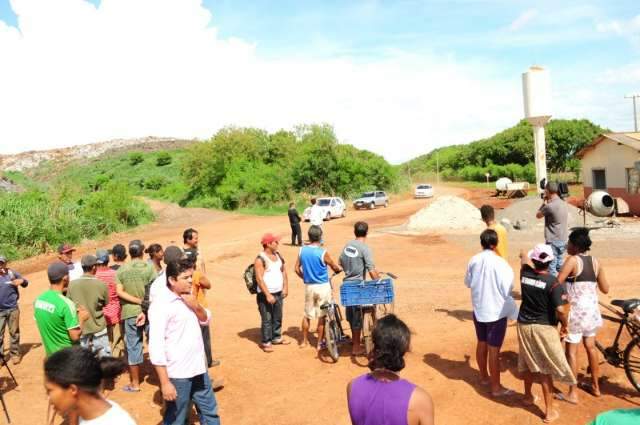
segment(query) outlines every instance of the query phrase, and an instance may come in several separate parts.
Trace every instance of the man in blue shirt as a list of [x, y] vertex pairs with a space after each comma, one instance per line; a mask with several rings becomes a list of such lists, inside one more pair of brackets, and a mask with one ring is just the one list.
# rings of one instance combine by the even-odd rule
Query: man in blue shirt
[[301, 248], [295, 267], [296, 274], [303, 279], [305, 286], [305, 306], [302, 327], [303, 339], [300, 348], [309, 346], [308, 338], [310, 319], [318, 318], [317, 332], [318, 338], [317, 348], [319, 352], [323, 345], [325, 313], [319, 306], [332, 300], [332, 289], [329, 280], [328, 266], [336, 273], [343, 271], [334, 261], [321, 245], [322, 235], [322, 230], [319, 226], [313, 225], [309, 228], [308, 235], [310, 244]]
[[19, 323], [19, 310], [18, 305], [19, 293], [18, 286], [26, 287], [29, 283], [19, 273], [8, 268], [6, 257], [0, 255], [0, 357], [4, 352], [4, 334], [6, 325], [8, 324], [10, 337], [10, 353], [13, 364], [17, 364], [21, 362]]

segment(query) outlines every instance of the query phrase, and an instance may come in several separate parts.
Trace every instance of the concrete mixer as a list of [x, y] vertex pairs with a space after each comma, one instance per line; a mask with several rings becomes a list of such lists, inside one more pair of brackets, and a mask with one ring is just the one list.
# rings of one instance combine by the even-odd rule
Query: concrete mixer
[[[594, 192], [584, 201], [582, 213], [583, 217], [583, 224], [586, 228], [586, 216], [588, 212], [597, 217], [608, 217], [614, 213], [616, 208], [616, 203], [613, 197], [605, 191], [598, 190]], [[613, 224], [613, 220], [612, 222], [609, 224]]]
[[606, 217], [610, 215], [614, 212], [615, 208], [615, 202], [613, 197], [606, 192], [601, 190], [599, 190], [592, 193], [586, 200], [584, 204], [584, 209], [594, 215], [598, 217]]

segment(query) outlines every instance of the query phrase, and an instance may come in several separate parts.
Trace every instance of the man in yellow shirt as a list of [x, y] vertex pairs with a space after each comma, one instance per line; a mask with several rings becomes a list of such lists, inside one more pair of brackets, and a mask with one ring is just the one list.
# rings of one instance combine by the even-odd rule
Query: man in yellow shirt
[[496, 222], [495, 217], [495, 213], [494, 208], [490, 205], [483, 205], [480, 209], [481, 217], [487, 226], [487, 228], [495, 230], [498, 236], [498, 244], [496, 247], [496, 253], [504, 259], [508, 261], [508, 242], [507, 231], [504, 226]]

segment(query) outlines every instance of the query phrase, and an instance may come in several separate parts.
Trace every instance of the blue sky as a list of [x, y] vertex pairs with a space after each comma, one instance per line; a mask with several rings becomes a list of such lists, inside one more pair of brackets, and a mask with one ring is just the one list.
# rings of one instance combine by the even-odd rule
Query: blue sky
[[[322, 96], [327, 87], [335, 87], [341, 112], [331, 113], [331, 98], [322, 99], [323, 107], [308, 107], [304, 114], [278, 105], [279, 114], [333, 123], [342, 139], [383, 154], [396, 162], [438, 145], [463, 142], [486, 136], [516, 122], [522, 115], [521, 105], [520, 74], [533, 64], [541, 64], [551, 70], [554, 98], [554, 116], [564, 118], [587, 118], [618, 131], [632, 129], [631, 103], [623, 95], [640, 91], [640, 3], [636, 1], [480, 1], [469, 0], [435, 1], [402, 0], [396, 1], [257, 1], [203, 0], [202, 5], [210, 14], [205, 21], [205, 28], [215, 29], [217, 43], [227, 45], [225, 52], [236, 49], [233, 58], [245, 57], [271, 72], [318, 72], [303, 82], [310, 84], [328, 75], [317, 95]], [[384, 120], [390, 128], [379, 128], [378, 134], [393, 134], [392, 126], [407, 128], [404, 139], [425, 128], [418, 139], [424, 140], [426, 134], [438, 135], [428, 146], [412, 147], [416, 142], [407, 142], [408, 150], [401, 154], [384, 146], [383, 140], [371, 141], [375, 132], [359, 131], [377, 111], [357, 114], [373, 102], [385, 107]], [[291, 126], [293, 121], [273, 115], [270, 122], [257, 111], [252, 115], [239, 108], [236, 116], [225, 109], [226, 115], [204, 131], [211, 133], [221, 126], [231, 124], [261, 125], [274, 128]], [[153, 2], [144, 2], [148, 8], [145, 16], [138, 8], [127, 12], [124, 0], [92, 1], [98, 17], [107, 5], [118, 4], [119, 18], [108, 17], [115, 23], [106, 35], [119, 33], [117, 20], [140, 13], [140, 19], [155, 20]], [[184, 28], [188, 33], [193, 23], [202, 23], [199, 2], [184, 0], [182, 5], [175, 5], [176, 18], [194, 16]], [[17, 19], [8, 0], [0, 0], [0, 21], [21, 31], [21, 19]], [[279, 80], [277, 76], [262, 82], [270, 85], [276, 78], [286, 96], [300, 100], [293, 92], [300, 89], [286, 87], [292, 76]], [[366, 80], [371, 90], [382, 92], [360, 104], [355, 97], [367, 92]], [[488, 102], [493, 115], [472, 118]], [[25, 22], [41, 22], [34, 17], [37, 11], [24, 9]], [[60, 24], [78, 25], [77, 21], [61, 13]], [[465, 123], [459, 123], [449, 115], [456, 113], [457, 103]], [[126, 135], [162, 130], [151, 125]], [[66, 15], [75, 14], [77, 7], [64, 6]], [[422, 88], [419, 75], [422, 70], [428, 76]], [[107, 133], [86, 134], [90, 137], [108, 137]], [[437, 95], [430, 96], [431, 91], [447, 85]], [[420, 116], [428, 117], [426, 127], [418, 121]], [[344, 94], [360, 81], [363, 86]], [[411, 118], [406, 111], [421, 110]], [[75, 5], [82, 0], [64, 0]], [[214, 51], [204, 47], [200, 54]], [[347, 121], [345, 111], [352, 113]]]

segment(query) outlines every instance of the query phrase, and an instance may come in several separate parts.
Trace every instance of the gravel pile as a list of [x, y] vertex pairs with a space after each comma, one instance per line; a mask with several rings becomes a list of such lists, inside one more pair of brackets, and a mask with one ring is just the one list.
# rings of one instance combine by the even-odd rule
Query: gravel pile
[[412, 232], [431, 232], [436, 231], [440, 232], [471, 231], [481, 231], [486, 227], [481, 219], [479, 209], [470, 203], [459, 197], [453, 196], [442, 196], [436, 198], [431, 204], [411, 216], [408, 222], [405, 226], [406, 230]]

